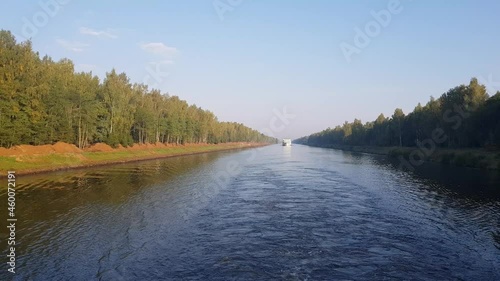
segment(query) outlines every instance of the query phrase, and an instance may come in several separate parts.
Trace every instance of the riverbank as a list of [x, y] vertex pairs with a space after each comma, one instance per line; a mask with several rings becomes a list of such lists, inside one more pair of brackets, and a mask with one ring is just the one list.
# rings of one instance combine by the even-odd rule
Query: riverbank
[[135, 144], [130, 147], [124, 147], [112, 148], [106, 144], [100, 143], [82, 150], [73, 145], [59, 142], [53, 145], [32, 146], [28, 145], [24, 145], [16, 146], [10, 149], [0, 148], [0, 177], [5, 177], [5, 171], [14, 171], [18, 174], [33, 174], [61, 170], [113, 164], [189, 155], [212, 152], [257, 147], [267, 145], [262, 143], [244, 143], [200, 144], [174, 145], [166, 145], [161, 143], [153, 144]]
[[424, 161], [464, 167], [476, 168], [481, 169], [500, 170], [500, 151], [481, 149], [436, 149], [431, 152], [417, 147], [385, 147], [363, 146], [346, 146], [330, 145], [328, 146], [317, 146], [320, 147], [329, 148], [346, 151], [374, 154], [397, 158], [402, 157], [407, 160], [410, 160], [410, 154], [415, 160], [413, 161], [420, 161], [420, 156], [423, 156]]

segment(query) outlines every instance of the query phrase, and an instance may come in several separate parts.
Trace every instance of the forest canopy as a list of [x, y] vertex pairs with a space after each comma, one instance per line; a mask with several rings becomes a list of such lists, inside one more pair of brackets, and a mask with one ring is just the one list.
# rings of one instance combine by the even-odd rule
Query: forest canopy
[[274, 138], [268, 137], [239, 123], [227, 122], [219, 122], [214, 114], [195, 105], [190, 105], [176, 96], [170, 96], [155, 89], [150, 89], [144, 84], [132, 83], [125, 73], [118, 73], [114, 69], [107, 73], [103, 81], [89, 72], [75, 72], [73, 62], [68, 59], [62, 59], [56, 62], [46, 55], [42, 57], [32, 49], [31, 41], [17, 42], [10, 31], [0, 30], [0, 146], [5, 147], [22, 144], [40, 145], [54, 143], [60, 141], [74, 144], [81, 148], [100, 142], [115, 146], [119, 144], [127, 146], [137, 143], [153, 143], [157, 142], [181, 144], [190, 143], [257, 142], [276, 142]]
[[485, 86], [480, 84], [476, 78], [471, 78], [469, 85], [462, 85], [452, 88], [437, 99], [431, 97], [429, 101], [423, 106], [419, 103], [414, 110], [406, 115], [400, 107], [396, 109], [390, 118], [380, 114], [376, 120], [363, 124], [361, 120], [356, 119], [352, 122], [347, 122], [332, 129], [328, 128], [320, 132], [295, 140], [295, 142], [314, 146], [332, 147], [345, 145], [352, 146], [393, 146], [408, 147], [417, 146], [426, 140], [437, 140], [436, 145], [443, 148], [476, 148], [481, 147], [498, 148], [500, 144], [500, 91], [490, 97]]

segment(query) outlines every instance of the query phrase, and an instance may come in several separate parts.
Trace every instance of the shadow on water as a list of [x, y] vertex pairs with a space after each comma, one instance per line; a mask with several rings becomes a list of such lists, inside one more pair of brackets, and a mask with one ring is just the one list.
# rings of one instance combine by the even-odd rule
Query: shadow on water
[[[117, 164], [106, 166], [88, 168], [33, 175], [20, 176], [16, 177], [16, 215], [19, 219], [17, 226], [18, 241], [22, 239], [23, 245], [31, 245], [33, 234], [37, 231], [37, 227], [43, 225], [51, 225], [63, 216], [88, 208], [89, 204], [97, 207], [118, 208], [128, 201], [144, 192], [149, 188], [156, 185], [168, 182], [199, 167], [215, 160], [227, 152], [212, 153], [145, 161], [141, 162]], [[0, 205], [3, 210], [7, 210], [7, 189], [3, 187], [0, 191]], [[0, 228], [0, 240], [8, 237], [7, 228]], [[20, 245], [18, 249], [18, 254], [22, 254], [26, 249]], [[23, 235], [27, 233], [31, 235]]]
[[[414, 171], [405, 171], [413, 176], [414, 176], [431, 183], [436, 183], [439, 188], [445, 188], [449, 190], [465, 196], [480, 200], [500, 200], [500, 172], [489, 170], [483, 170], [464, 167], [458, 167], [444, 164], [428, 162], [416, 167]], [[399, 169], [400, 165], [397, 159], [386, 159], [394, 169]]]
[[387, 169], [393, 174], [398, 174], [403, 175], [409, 178], [411, 182], [416, 182], [421, 183], [404, 187], [406, 192], [415, 192], [424, 197], [432, 197], [433, 199], [428, 202], [435, 200], [441, 202], [446, 202], [464, 210], [468, 210], [472, 217], [478, 219], [478, 223], [483, 220], [482, 225], [488, 225], [490, 235], [496, 248], [500, 249], [500, 220], [492, 223], [485, 220], [488, 213], [495, 212], [500, 206], [500, 172], [493, 170], [485, 170], [463, 167], [458, 167], [446, 164], [426, 162], [419, 166], [415, 166], [413, 171], [402, 169], [399, 160], [394, 158], [384, 156], [354, 152], [345, 151], [341, 151], [343, 158], [356, 165], [364, 165], [367, 161], [371, 162], [375, 165]]
[[396, 172], [402, 172], [421, 181], [426, 183], [426, 187], [431, 188], [438, 192], [440, 191], [458, 196], [470, 198], [477, 200], [496, 201], [500, 200], [500, 171], [490, 170], [485, 170], [463, 167], [459, 167], [445, 164], [426, 162], [419, 166], [415, 166], [413, 171], [402, 169], [398, 159], [384, 156], [352, 152], [342, 151], [342, 155], [354, 163], [361, 164], [368, 155], [378, 165], [384, 166]]

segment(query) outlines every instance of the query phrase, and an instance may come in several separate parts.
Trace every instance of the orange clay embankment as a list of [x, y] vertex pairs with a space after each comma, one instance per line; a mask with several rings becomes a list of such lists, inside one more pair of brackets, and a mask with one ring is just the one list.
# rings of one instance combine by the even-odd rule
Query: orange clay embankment
[[115, 149], [104, 143], [98, 143], [82, 150], [71, 144], [59, 142], [52, 145], [43, 145], [39, 146], [23, 145], [15, 146], [8, 149], [0, 147], [0, 177], [6, 177], [6, 171], [14, 171], [18, 174], [28, 174], [46, 172], [67, 169], [78, 168], [145, 160], [204, 153], [210, 152], [263, 146], [268, 144], [256, 143], [239, 143], [205, 144], [167, 145], [162, 143], [150, 144], [135, 144], [130, 147], [119, 146]]

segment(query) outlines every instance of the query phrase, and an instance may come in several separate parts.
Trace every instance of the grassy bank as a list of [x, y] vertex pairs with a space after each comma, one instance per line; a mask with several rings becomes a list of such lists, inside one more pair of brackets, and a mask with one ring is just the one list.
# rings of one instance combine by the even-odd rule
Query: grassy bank
[[424, 161], [433, 162], [457, 166], [483, 169], [500, 170], [500, 151], [490, 151], [483, 149], [436, 149], [432, 151], [425, 151], [416, 147], [385, 147], [363, 146], [323, 146], [322, 147], [342, 150], [347, 151], [384, 155], [397, 158], [402, 157], [407, 160], [409, 160], [411, 155], [419, 162], [419, 156], [424, 156]]
[[[4, 150], [4, 155], [0, 155], [0, 176], [5, 176], [5, 172], [11, 170], [16, 171], [17, 174], [26, 174], [46, 172], [74, 168], [87, 167], [144, 160], [170, 157], [203, 153], [245, 148], [256, 147], [264, 145], [259, 143], [226, 143], [222, 144], [195, 144], [174, 146], [152, 145], [134, 145], [133, 147], [112, 149], [109, 147], [98, 149], [79, 150], [72, 146], [74, 148], [60, 151], [39, 149], [39, 154], [35, 145], [29, 149], [22, 149], [18, 147], [12, 151]], [[67, 147], [72, 145], [65, 144]], [[6, 154], [5, 151], [11, 152]]]

